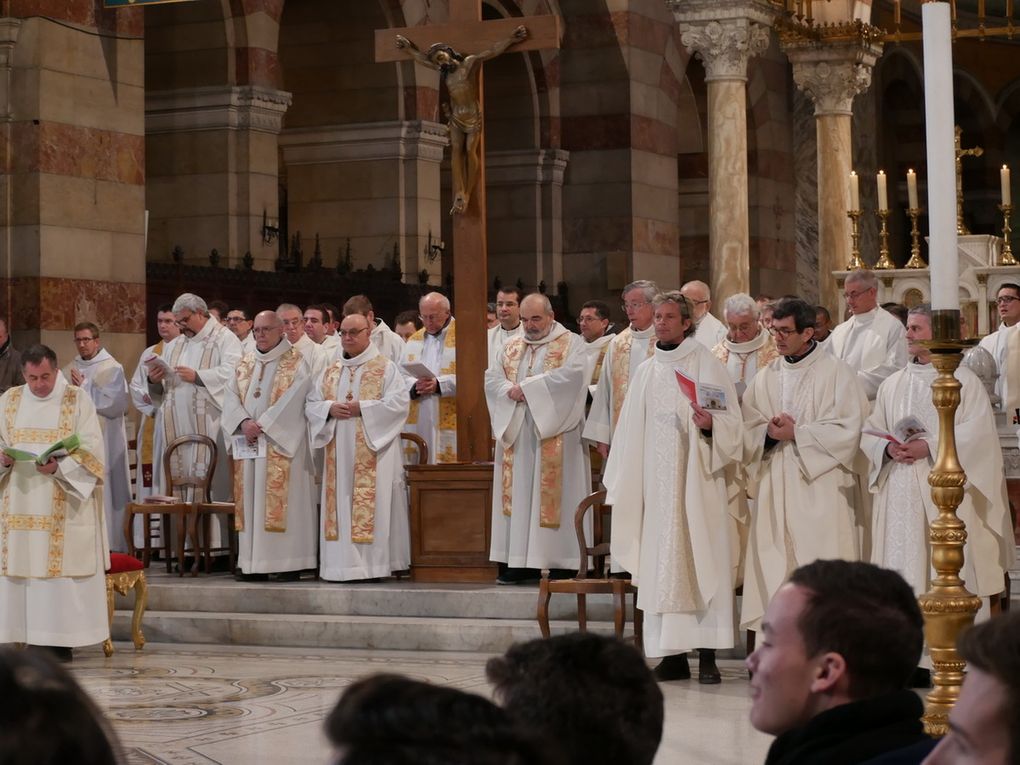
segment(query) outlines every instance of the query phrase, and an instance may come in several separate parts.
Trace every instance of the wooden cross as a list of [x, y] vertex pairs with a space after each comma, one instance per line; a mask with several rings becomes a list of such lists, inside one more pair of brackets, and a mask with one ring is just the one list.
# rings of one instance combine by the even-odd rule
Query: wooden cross
[[957, 206], [957, 235], [967, 235], [971, 233], [964, 222], [962, 174], [962, 157], [979, 157], [983, 155], [983, 148], [978, 146], [968, 149], [962, 149], [962, 129], [958, 124], [955, 128], [955, 159]]
[[[478, 150], [480, 160], [476, 184], [467, 209], [453, 215], [453, 278], [457, 324], [456, 370], [457, 378], [457, 430], [458, 460], [462, 462], [488, 461], [490, 453], [490, 427], [483, 386], [487, 357], [486, 317], [487, 277], [487, 255], [485, 210], [484, 131]], [[558, 48], [561, 40], [561, 19], [554, 15], [522, 17], [483, 21], [481, 15], [482, 0], [449, 0], [449, 21], [444, 24], [434, 24], [398, 29], [381, 29], [375, 31], [375, 58], [377, 62], [408, 61], [408, 51], [397, 47], [397, 35], [401, 35], [423, 52], [434, 43], [443, 42], [464, 56], [490, 49], [511, 37], [518, 26], [524, 25], [529, 36], [513, 46], [510, 52]], [[479, 70], [477, 86], [479, 104], [484, 104], [482, 75]]]

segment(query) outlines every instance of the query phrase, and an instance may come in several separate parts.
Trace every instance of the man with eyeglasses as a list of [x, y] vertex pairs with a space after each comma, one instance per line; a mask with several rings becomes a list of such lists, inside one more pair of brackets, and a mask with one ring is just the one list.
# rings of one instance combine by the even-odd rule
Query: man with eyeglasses
[[854, 505], [859, 491], [854, 463], [858, 456], [862, 426], [869, 412], [869, 402], [856, 374], [848, 365], [821, 349], [814, 340], [815, 307], [800, 299], [780, 299], [774, 311], [771, 329], [780, 357], [755, 375], [743, 398], [744, 459], [753, 501], [744, 579], [741, 627], [757, 631], [766, 607], [792, 569], [820, 558], [854, 560], [860, 559], [860, 531]]
[[833, 330], [826, 346], [834, 356], [848, 364], [857, 374], [869, 400], [874, 400], [879, 386], [890, 375], [906, 366], [907, 358], [905, 328], [901, 321], [877, 305], [878, 278], [870, 270], [856, 270], [847, 275], [844, 285], [844, 296], [852, 315]]
[[319, 577], [329, 581], [353, 581], [386, 577], [410, 567], [410, 535], [400, 436], [406, 419], [410, 400], [407, 385], [398, 365], [384, 355], [371, 340], [372, 323], [361, 312], [345, 315], [340, 329], [343, 354], [315, 381], [307, 397], [305, 409], [312, 446], [325, 451], [323, 487], [321, 497], [322, 517], [319, 534]]
[[380, 352], [396, 364], [400, 363], [404, 347], [404, 341], [387, 325], [385, 321], [374, 314], [372, 303], [367, 296], [358, 294], [348, 299], [343, 306], [342, 312], [344, 317], [357, 313], [366, 317], [371, 328], [371, 342], [379, 348]]
[[578, 317], [578, 323], [580, 334], [585, 341], [584, 350], [587, 356], [586, 375], [589, 388], [588, 401], [590, 402], [600, 378], [608, 345], [615, 335], [607, 331], [610, 326], [610, 310], [607, 304], [599, 300], [590, 300], [583, 304]]
[[103, 435], [105, 454], [102, 497], [110, 550], [121, 552], [126, 551], [127, 545], [123, 532], [123, 510], [132, 499], [127, 451], [126, 416], [129, 406], [128, 388], [124, 369], [102, 345], [98, 326], [91, 322], [80, 322], [74, 328], [74, 342], [79, 354], [62, 372], [72, 385], [80, 387], [91, 399], [96, 409]]
[[[1018, 328], [1020, 321], [1020, 284], [1008, 282], [1001, 285], [996, 292], [996, 306], [1000, 321], [999, 328], [980, 340], [980, 346], [990, 353], [995, 361], [998, 373], [995, 390], [1000, 397], [1001, 404], [1008, 417], [1007, 422], [1013, 421], [1016, 409], [1020, 404], [1016, 399], [1020, 398], [1020, 336]], [[1011, 339], [1017, 347], [1017, 353], [1010, 354]], [[1010, 377], [1018, 382], [1012, 386], [1014, 390], [1010, 390]], [[1011, 361], [1014, 368], [1010, 369]]]
[[314, 342], [305, 332], [305, 319], [304, 314], [299, 306], [288, 303], [283, 303], [277, 308], [276, 312], [282, 323], [285, 336], [291, 345], [313, 360], [313, 375], [319, 375], [331, 361], [328, 351], [322, 346]]
[[296, 581], [303, 570], [316, 568], [317, 524], [315, 475], [304, 416], [305, 399], [315, 380], [316, 357], [293, 346], [284, 336], [284, 326], [277, 312], [263, 311], [255, 316], [253, 333], [256, 338], [256, 351], [244, 355], [226, 389], [221, 427], [234, 463], [235, 528], [238, 532], [238, 578], [245, 580], [266, 580], [272, 573], [277, 581]]
[[727, 331], [726, 325], [710, 313], [711, 303], [711, 295], [709, 286], [702, 281], [694, 280], [684, 284], [679, 292], [692, 303], [695, 330], [694, 338], [711, 351], [726, 337]]
[[241, 343], [243, 353], [249, 353], [255, 350], [255, 339], [252, 333], [252, 322], [246, 309], [235, 307], [227, 311], [225, 323], [228, 329], [233, 332]]
[[623, 290], [623, 307], [630, 325], [610, 341], [603, 362], [603, 370], [596, 388], [583, 432], [584, 438], [595, 444], [599, 454], [605, 459], [608, 455], [614, 431], [622, 409], [630, 379], [639, 365], [654, 354], [656, 338], [654, 324], [654, 308], [651, 302], [660, 291], [654, 282], [647, 280], [639, 280], [626, 285]]
[[488, 368], [498, 361], [503, 348], [508, 341], [523, 334], [524, 329], [521, 320], [520, 304], [523, 296], [523, 291], [515, 286], [506, 286], [498, 290], [495, 304], [497, 323], [487, 330], [488, 354]]

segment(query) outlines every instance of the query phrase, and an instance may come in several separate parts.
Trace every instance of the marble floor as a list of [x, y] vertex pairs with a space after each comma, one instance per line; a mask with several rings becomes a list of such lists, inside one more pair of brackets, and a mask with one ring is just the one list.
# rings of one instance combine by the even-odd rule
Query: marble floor
[[[98, 648], [77, 650], [70, 669], [112, 721], [132, 765], [171, 763], [178, 765], [254, 765], [283, 763], [327, 765], [330, 751], [321, 730], [322, 721], [345, 687], [360, 677], [377, 672], [394, 672], [487, 695], [491, 692], [483, 674], [487, 655], [446, 652], [381, 651], [161, 644], [156, 643], [137, 653], [129, 644], [117, 644], [116, 654], [107, 660]], [[689, 681], [662, 684], [666, 702], [665, 734], [655, 764], [740, 765], [763, 762], [770, 738], [753, 730], [747, 720], [749, 705], [747, 676], [740, 661], [720, 661], [723, 684], [705, 687]]]

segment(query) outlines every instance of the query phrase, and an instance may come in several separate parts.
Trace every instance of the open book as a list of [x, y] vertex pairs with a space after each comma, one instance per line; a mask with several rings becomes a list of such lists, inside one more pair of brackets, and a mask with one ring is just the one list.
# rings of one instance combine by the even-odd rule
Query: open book
[[419, 362], [405, 362], [400, 365], [407, 374], [419, 380], [426, 380], [436, 377], [436, 374], [426, 366]]
[[80, 444], [80, 438], [76, 433], [64, 439], [57, 441], [40, 454], [11, 447], [4, 447], [2, 452], [15, 461], [33, 461], [41, 465], [45, 464], [51, 457], [55, 458], [65, 456], [79, 448]]
[[167, 377], [171, 378], [176, 376], [176, 372], [163, 357], [157, 354], [153, 354], [141, 360], [151, 372], [156, 368], [161, 368]]
[[863, 429], [863, 433], [879, 437], [900, 445], [919, 438], [928, 433], [924, 424], [916, 417], [908, 415], [897, 422], [892, 429], [892, 433], [873, 429]]
[[675, 368], [675, 374], [681, 390], [689, 400], [710, 411], [723, 411], [727, 410], [726, 390], [722, 387], [705, 383], [699, 383], [679, 369]]

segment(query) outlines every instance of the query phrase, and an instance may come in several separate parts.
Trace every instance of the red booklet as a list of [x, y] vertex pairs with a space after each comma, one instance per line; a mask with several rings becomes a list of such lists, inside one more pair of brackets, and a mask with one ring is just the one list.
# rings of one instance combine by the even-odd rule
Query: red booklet
[[698, 403], [697, 386], [696, 381], [685, 374], [678, 369], [674, 369], [675, 373], [680, 389], [689, 400], [694, 403]]

